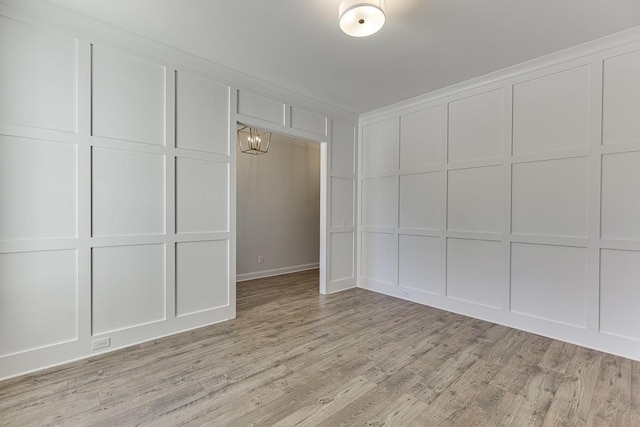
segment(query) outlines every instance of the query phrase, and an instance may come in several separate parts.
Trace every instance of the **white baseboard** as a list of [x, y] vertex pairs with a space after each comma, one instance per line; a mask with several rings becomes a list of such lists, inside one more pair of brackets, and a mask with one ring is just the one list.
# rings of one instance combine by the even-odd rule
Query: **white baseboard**
[[319, 268], [319, 263], [311, 263], [309, 264], [305, 264], [260, 271], [238, 274], [236, 276], [236, 282], [240, 282], [257, 279], [281, 275], [291, 273], [315, 269]]

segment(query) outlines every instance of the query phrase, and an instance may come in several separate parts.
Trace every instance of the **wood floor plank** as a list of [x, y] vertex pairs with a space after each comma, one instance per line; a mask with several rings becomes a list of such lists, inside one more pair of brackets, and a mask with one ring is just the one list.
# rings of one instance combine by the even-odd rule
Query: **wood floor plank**
[[566, 365], [565, 374], [559, 385], [544, 421], [544, 425], [549, 427], [558, 426], [582, 426], [586, 425], [589, 413], [589, 408], [600, 369], [600, 365], [603, 354], [594, 350], [577, 347], [572, 357]]
[[630, 425], [632, 361], [612, 355], [603, 355], [596, 383], [596, 388], [593, 394], [587, 422], [588, 426], [610, 425], [615, 426], [628, 426]]
[[[473, 401], [478, 394], [489, 384], [489, 380], [497, 373], [499, 367], [481, 359], [478, 359], [460, 375], [457, 370], [450, 373], [453, 380], [449, 386], [441, 390], [436, 389], [435, 393], [426, 395], [429, 406], [426, 410], [419, 414], [412, 423], [418, 425], [454, 425], [456, 420]], [[415, 394], [415, 388], [409, 392], [422, 401], [423, 394]]]
[[631, 426], [640, 427], [640, 363], [633, 363], [632, 368], [631, 393]]
[[376, 384], [369, 381], [364, 377], [360, 376], [349, 382], [339, 389], [334, 395], [317, 399], [312, 405], [306, 406], [295, 411], [272, 425], [283, 427], [301, 424], [310, 425], [316, 425], [369, 391], [376, 387]]
[[640, 363], [360, 289], [353, 289], [332, 295], [319, 295], [317, 270], [239, 283], [237, 289], [237, 319], [141, 344], [47, 370], [0, 382], [0, 426], [45, 425], [77, 426], [82, 425], [221, 425], [238, 426], [261, 425], [342, 425], [397, 426], [465, 425], [512, 426], [530, 425], [563, 426], [607, 425], [640, 427]]
[[565, 373], [571, 361], [573, 356], [578, 348], [578, 346], [571, 344], [558, 341], [552, 341], [544, 355], [540, 361], [539, 366], [543, 368], [561, 373]]

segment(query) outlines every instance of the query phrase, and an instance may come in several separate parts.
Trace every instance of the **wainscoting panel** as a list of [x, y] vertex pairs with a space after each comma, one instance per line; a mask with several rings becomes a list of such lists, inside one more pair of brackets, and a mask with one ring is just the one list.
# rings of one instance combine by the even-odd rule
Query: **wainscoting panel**
[[354, 176], [356, 174], [357, 158], [356, 154], [357, 150], [356, 138], [357, 128], [351, 123], [340, 120], [332, 120], [332, 140], [341, 141], [337, 144], [332, 144], [330, 155], [330, 172], [338, 174]]
[[230, 88], [183, 72], [176, 72], [176, 123], [176, 147], [183, 149], [229, 155], [229, 112]]
[[583, 66], [576, 68], [544, 76], [514, 85], [513, 104], [513, 155], [554, 151], [558, 151], [575, 148], [587, 148], [589, 141], [589, 116], [590, 112], [589, 91], [589, 66]]
[[601, 305], [600, 330], [604, 333], [629, 338], [635, 340], [640, 340], [640, 332], [638, 328], [640, 321], [640, 310], [638, 310], [638, 303], [640, 296], [640, 290], [637, 279], [640, 275], [640, 251], [602, 249], [601, 254]]
[[604, 62], [603, 107], [603, 144], [607, 145], [621, 143], [636, 142], [640, 141], [640, 122], [637, 118], [640, 114], [640, 80], [638, 76], [640, 72], [640, 49], [607, 58]]
[[77, 339], [78, 331], [77, 290], [78, 286], [77, 269], [77, 250], [60, 250], [58, 251], [41, 251], [0, 254], [0, 300], [2, 304], [0, 315], [0, 356], [4, 356], [71, 341]]
[[100, 46], [94, 45], [92, 51], [92, 135], [110, 138], [161, 145], [165, 145], [166, 75], [166, 68], [159, 64]]
[[325, 138], [327, 135], [327, 123], [328, 119], [326, 116], [313, 112], [307, 111], [297, 107], [290, 107], [290, 124], [292, 128], [312, 133]]
[[640, 241], [640, 151], [604, 155], [602, 161], [602, 194], [601, 233], [602, 237], [607, 239]]
[[[76, 238], [78, 229], [77, 212], [77, 148], [75, 144], [12, 137], [0, 135], [0, 204], [3, 208], [0, 218], [0, 241], [46, 239]], [[3, 209], [12, 205], [15, 209]]]
[[399, 227], [406, 229], [438, 230], [440, 222], [440, 198], [441, 172], [431, 172], [429, 173], [409, 174], [400, 176], [399, 202], [400, 209], [399, 212]]
[[385, 233], [378, 233], [364, 232], [361, 237], [362, 241], [361, 264], [362, 262], [362, 277], [381, 283], [395, 285], [396, 283], [396, 275], [395, 266], [389, 261], [397, 258], [397, 246], [395, 234]]
[[366, 174], [378, 172], [392, 171], [398, 168], [399, 162], [399, 119], [391, 119], [363, 127], [362, 132], [368, 143], [362, 147], [362, 172]]
[[227, 286], [229, 274], [229, 243], [225, 240], [218, 241], [180, 242], [176, 244], [176, 314], [180, 316], [199, 312], [229, 305], [229, 291]]
[[332, 143], [326, 147], [329, 151], [326, 155], [329, 162], [328, 180], [329, 200], [329, 225], [328, 252], [326, 256], [329, 272], [326, 281], [326, 289], [320, 289], [327, 293], [331, 293], [355, 287], [357, 283], [357, 226], [359, 221], [357, 213], [358, 188], [356, 172], [358, 168], [356, 163], [357, 143], [357, 127], [355, 122], [339, 119], [330, 120]]
[[61, 35], [26, 23], [2, 16], [0, 20], [0, 64], [2, 64], [2, 78], [0, 84], [0, 123], [74, 133], [77, 132], [77, 78], [78, 44], [77, 39]]
[[440, 126], [443, 115], [443, 111], [442, 107], [434, 107], [405, 115], [400, 118], [400, 168], [405, 169], [434, 166], [438, 166], [442, 159], [442, 134], [440, 130]]
[[176, 158], [176, 227], [178, 233], [211, 232], [229, 232], [229, 164], [225, 163], [186, 158]]
[[122, 246], [93, 248], [92, 253], [92, 333], [97, 335], [164, 320], [166, 316], [165, 307], [165, 246], [161, 244], [149, 245]]
[[[386, 294], [640, 360], [640, 317], [638, 307], [640, 274], [640, 31], [635, 31], [633, 42], [624, 37], [567, 50], [551, 59], [543, 58], [445, 89], [361, 115], [360, 159], [363, 166], [359, 176], [359, 246], [360, 258], [358, 286]], [[399, 154], [395, 149], [395, 141], [400, 141]]]
[[447, 258], [446, 274], [447, 296], [453, 298], [493, 308], [501, 308], [503, 283], [504, 279], [501, 267], [503, 262], [501, 242], [492, 241], [461, 239], [447, 239]]
[[501, 233], [503, 224], [503, 171], [501, 166], [490, 166], [477, 168], [453, 170], [448, 171], [448, 230], [476, 232]]
[[354, 204], [355, 194], [355, 180], [351, 178], [347, 178], [332, 176], [330, 179], [330, 183], [332, 196], [332, 200], [330, 216], [330, 223], [331, 227], [354, 226], [355, 222]]
[[103, 236], [165, 234], [165, 159], [164, 155], [110, 149], [94, 147], [92, 151], [92, 236]]
[[572, 158], [514, 164], [512, 182], [512, 230], [513, 234], [575, 237], [587, 237], [587, 221], [588, 175], [589, 159], [585, 157]]
[[244, 115], [271, 123], [285, 126], [285, 114], [286, 104], [257, 95], [243, 91], [238, 91], [237, 110], [238, 114]]
[[333, 232], [331, 235], [331, 251], [330, 268], [331, 274], [330, 281], [334, 282], [337, 281], [354, 278], [355, 274], [355, 266], [353, 263], [353, 256], [355, 248], [355, 233], [351, 232]]
[[449, 126], [448, 149], [448, 161], [452, 163], [502, 157], [503, 152], [504, 124], [504, 92], [501, 88], [490, 92], [474, 95], [449, 103]]
[[[366, 227], [397, 227], [397, 218], [398, 212], [397, 208], [398, 186], [396, 177], [383, 177], [363, 180], [361, 193], [363, 210], [362, 221], [362, 225]], [[393, 199], [394, 203], [390, 203]]]
[[[587, 252], [586, 248], [576, 247], [513, 243], [511, 249], [511, 311], [518, 313], [539, 317], [550, 321], [563, 323], [582, 328], [586, 327], [586, 296]], [[553, 298], [548, 297], [553, 294]]]
[[440, 252], [440, 239], [436, 237], [425, 236], [405, 235], [400, 234], [399, 237], [399, 252], [398, 256], [399, 260], [398, 285], [403, 288], [412, 289], [435, 294], [439, 294], [442, 279]]

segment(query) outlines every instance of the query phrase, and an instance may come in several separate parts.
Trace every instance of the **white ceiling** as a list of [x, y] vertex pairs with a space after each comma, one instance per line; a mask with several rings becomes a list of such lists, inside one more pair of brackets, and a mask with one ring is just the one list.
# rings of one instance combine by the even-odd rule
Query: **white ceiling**
[[640, 0], [386, 0], [387, 23], [379, 33], [367, 38], [352, 38], [340, 32], [337, 20], [338, 0], [48, 0], [118, 27], [199, 56], [271, 83], [357, 113], [365, 112], [619, 31], [640, 25]]

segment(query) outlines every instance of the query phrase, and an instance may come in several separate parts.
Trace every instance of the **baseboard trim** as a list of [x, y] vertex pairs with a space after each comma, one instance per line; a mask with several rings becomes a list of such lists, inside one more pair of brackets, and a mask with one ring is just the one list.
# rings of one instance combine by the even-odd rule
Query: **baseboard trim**
[[236, 282], [240, 282], [257, 279], [281, 275], [291, 273], [315, 269], [319, 268], [319, 263], [312, 263], [308, 264], [305, 264], [260, 271], [247, 273], [237, 274], [236, 277]]

